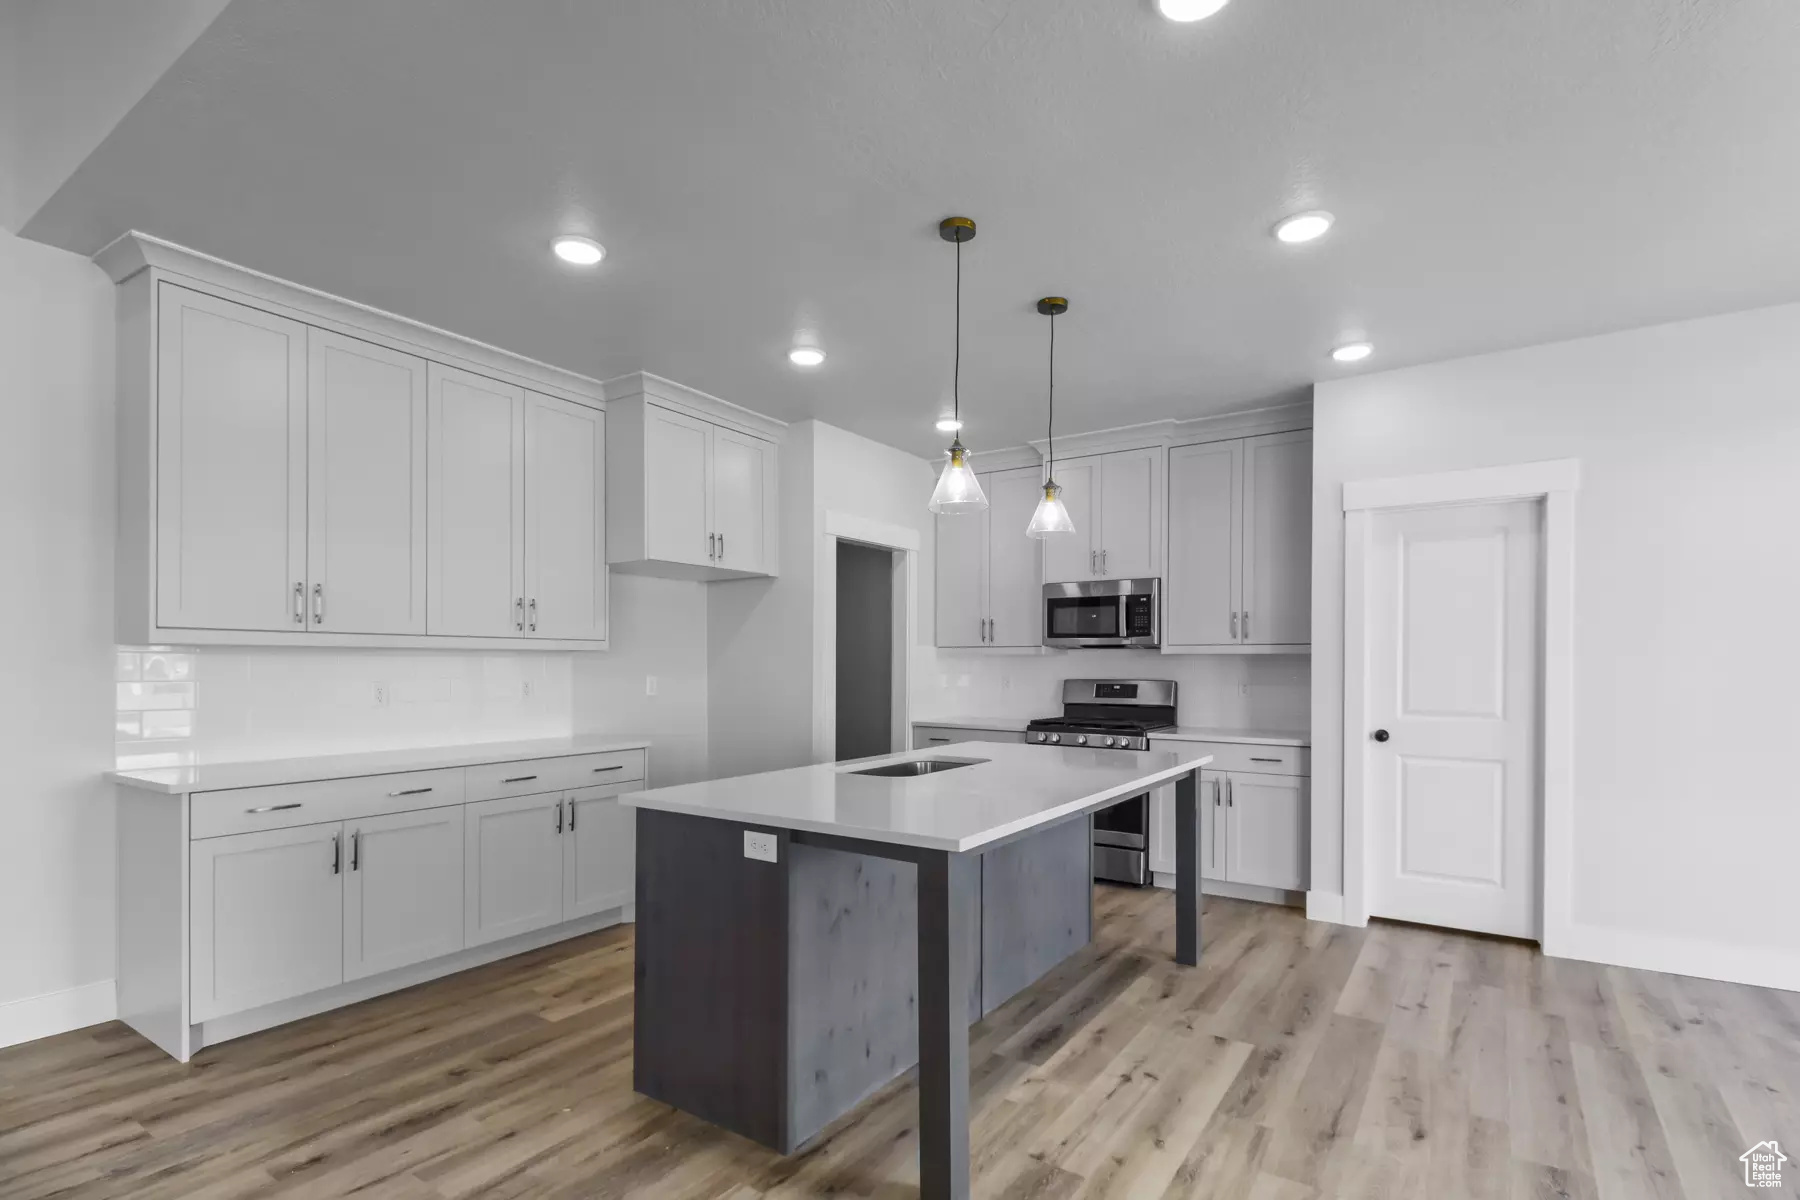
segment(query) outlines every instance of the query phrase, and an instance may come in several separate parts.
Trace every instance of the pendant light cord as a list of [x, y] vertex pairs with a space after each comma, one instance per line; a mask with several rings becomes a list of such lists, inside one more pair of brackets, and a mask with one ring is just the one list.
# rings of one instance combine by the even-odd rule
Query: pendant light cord
[[953, 371], [953, 419], [958, 423], [958, 429], [952, 433], [954, 440], [960, 440], [960, 411], [959, 388], [960, 366], [960, 264], [962, 242], [960, 236], [955, 242], [955, 323]]
[[1054, 477], [1054, 375], [1055, 313], [1053, 310], [1050, 314], [1050, 349], [1047, 426], [1048, 453], [1046, 482], [1052, 481]]

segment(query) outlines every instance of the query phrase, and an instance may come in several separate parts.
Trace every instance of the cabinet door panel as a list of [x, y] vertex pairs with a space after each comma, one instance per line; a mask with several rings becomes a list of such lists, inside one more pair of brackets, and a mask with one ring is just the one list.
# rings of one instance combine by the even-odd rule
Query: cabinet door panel
[[355, 980], [461, 950], [464, 943], [464, 807], [454, 805], [346, 822], [348, 848], [345, 877], [343, 978]]
[[609, 910], [635, 902], [635, 827], [634, 810], [620, 806], [617, 797], [642, 786], [637, 784], [583, 788], [568, 794], [569, 826], [564, 841], [565, 851], [563, 916], [565, 920]]
[[555, 793], [497, 799], [465, 806], [465, 944], [473, 946], [557, 924], [562, 918], [563, 894], [562, 795]]
[[1062, 489], [1061, 495], [1074, 527], [1074, 532], [1044, 539], [1043, 582], [1070, 582], [1098, 578], [1097, 566], [1093, 553], [1100, 545], [1096, 520], [1098, 513], [1099, 457], [1087, 457], [1060, 461], [1053, 466], [1055, 479]]
[[712, 429], [709, 423], [654, 405], [645, 406], [645, 552], [649, 559], [710, 566], [708, 535], [715, 532], [708, 523], [712, 512]]
[[333, 823], [200, 840], [191, 843], [191, 1020], [198, 1022], [302, 995], [343, 982], [343, 936], [342, 825]]
[[308, 330], [308, 552], [306, 629], [333, 632], [420, 634], [426, 632], [427, 508], [427, 367], [424, 360], [317, 328]]
[[607, 631], [607, 604], [604, 503], [604, 415], [600, 411], [557, 398], [530, 393], [526, 400], [525, 470], [526, 488], [525, 583], [527, 637], [604, 641]]
[[1163, 615], [1164, 644], [1170, 646], [1209, 646], [1237, 644], [1231, 615], [1239, 610], [1240, 502], [1243, 447], [1240, 440], [1177, 447], [1169, 451], [1169, 565]]
[[1244, 530], [1242, 607], [1247, 628], [1243, 640], [1251, 644], [1308, 644], [1311, 637], [1311, 488], [1312, 436], [1310, 430], [1248, 438], [1244, 443]]
[[306, 326], [292, 321], [165, 283], [160, 286], [158, 306], [157, 483], [157, 622], [164, 627], [299, 631], [295, 591], [305, 580], [306, 524]]
[[773, 443], [721, 427], [712, 430], [712, 515], [708, 531], [719, 535], [716, 564], [732, 569], [761, 572], [775, 569], [765, 502], [774, 481], [775, 449]]
[[981, 480], [991, 503], [988, 515], [988, 615], [992, 621], [989, 645], [1016, 647], [1040, 646], [1043, 640], [1042, 566], [1045, 541], [1069, 535], [1055, 535], [1050, 539], [1031, 538], [1024, 532], [1042, 494], [1042, 473], [1035, 468], [991, 473]]
[[524, 390], [432, 362], [429, 367], [429, 550], [428, 633], [449, 635], [515, 637], [522, 636], [524, 505]]
[[1301, 891], [1307, 887], [1308, 864], [1306, 778], [1234, 773], [1225, 774], [1227, 806], [1225, 812], [1227, 823], [1225, 877], [1228, 881]]
[[[936, 516], [935, 596], [936, 644], [941, 647], [979, 647], [987, 644], [984, 636], [989, 584], [988, 534], [991, 510], [974, 513]], [[985, 491], [993, 477], [985, 476], [981, 480]]]
[[1101, 575], [1110, 578], [1159, 577], [1162, 573], [1161, 474], [1162, 452], [1156, 448], [1105, 454], [1101, 459], [1099, 471], [1098, 536], [1094, 546], [1102, 551]]
[[[1220, 879], [1224, 878], [1222, 855], [1216, 851], [1223, 832], [1222, 804], [1217, 775], [1203, 771], [1196, 798], [1200, 809], [1200, 866], [1202, 879]], [[1173, 875], [1177, 868], [1175, 829], [1175, 784], [1159, 785], [1151, 794], [1151, 823], [1149, 852], [1150, 870]]]

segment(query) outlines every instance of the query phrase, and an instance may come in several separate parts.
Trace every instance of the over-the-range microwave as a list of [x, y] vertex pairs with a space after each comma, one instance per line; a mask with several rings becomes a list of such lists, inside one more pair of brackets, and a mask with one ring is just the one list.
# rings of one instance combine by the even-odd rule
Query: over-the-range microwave
[[1160, 647], [1160, 579], [1154, 578], [1094, 580], [1043, 585], [1044, 646], [1067, 648], [1118, 647], [1154, 649]]

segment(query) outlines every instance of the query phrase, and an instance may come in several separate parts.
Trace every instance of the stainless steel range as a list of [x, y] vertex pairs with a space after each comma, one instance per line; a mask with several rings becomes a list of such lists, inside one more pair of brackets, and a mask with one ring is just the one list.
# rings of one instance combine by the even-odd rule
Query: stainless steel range
[[[1176, 724], [1177, 683], [1167, 680], [1070, 679], [1063, 683], [1063, 715], [1032, 720], [1026, 728], [1029, 743], [1136, 751], [1147, 751], [1150, 733]], [[1149, 794], [1143, 793], [1093, 815], [1093, 859], [1096, 878], [1142, 886], [1149, 882], [1148, 860]]]

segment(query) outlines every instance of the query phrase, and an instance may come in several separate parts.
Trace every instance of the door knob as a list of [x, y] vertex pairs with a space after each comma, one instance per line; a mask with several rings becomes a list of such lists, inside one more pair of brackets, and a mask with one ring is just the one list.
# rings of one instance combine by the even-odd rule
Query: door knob
[[1373, 732], [1372, 736], [1375, 741], [1383, 743], [1387, 742], [1390, 738], [1390, 733], [1385, 729], [1378, 729]]

